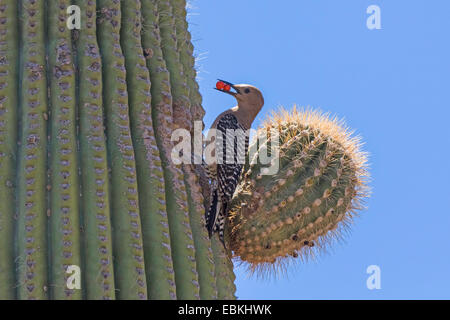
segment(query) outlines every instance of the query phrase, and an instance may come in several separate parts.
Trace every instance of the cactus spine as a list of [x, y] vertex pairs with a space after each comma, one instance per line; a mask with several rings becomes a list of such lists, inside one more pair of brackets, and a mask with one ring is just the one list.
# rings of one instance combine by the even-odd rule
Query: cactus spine
[[[267, 120], [261, 131], [265, 132], [275, 129], [279, 134], [280, 154], [274, 161], [279, 161], [279, 171], [274, 175], [262, 175], [262, 166], [257, 162], [249, 161], [246, 166], [243, 180], [238, 187], [239, 193], [233, 200], [230, 223], [231, 245], [235, 253], [242, 260], [248, 262], [253, 270], [263, 272], [286, 262], [285, 257], [306, 257], [313, 252], [313, 247], [319, 249], [327, 245], [331, 239], [339, 235], [339, 229], [348, 226], [357, 210], [361, 208], [360, 204], [367, 193], [366, 182], [367, 178], [365, 154], [360, 151], [358, 138], [352, 137], [344, 127], [335, 119], [331, 120], [325, 115], [310, 111], [298, 112], [295, 108], [292, 114], [284, 111]], [[255, 158], [260, 154], [267, 151], [273, 138], [259, 145]]]

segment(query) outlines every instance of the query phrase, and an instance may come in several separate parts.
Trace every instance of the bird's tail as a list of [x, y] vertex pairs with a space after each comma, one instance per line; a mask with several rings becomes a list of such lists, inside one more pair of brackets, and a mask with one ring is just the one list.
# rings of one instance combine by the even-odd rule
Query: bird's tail
[[208, 211], [207, 212], [205, 217], [206, 219], [206, 226], [210, 239], [214, 231], [216, 224], [222, 205], [218, 195], [218, 190], [216, 189], [212, 191], [211, 204]]

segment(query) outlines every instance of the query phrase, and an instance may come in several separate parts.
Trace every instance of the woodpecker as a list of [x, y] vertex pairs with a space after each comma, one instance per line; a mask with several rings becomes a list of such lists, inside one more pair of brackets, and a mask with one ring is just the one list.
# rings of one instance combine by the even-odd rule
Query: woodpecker
[[259, 89], [251, 85], [244, 84], [236, 85], [223, 80], [219, 80], [216, 90], [226, 93], [234, 97], [238, 101], [236, 106], [220, 114], [213, 123], [210, 129], [216, 129], [216, 140], [215, 159], [214, 163], [206, 165], [206, 171], [209, 177], [211, 185], [210, 209], [206, 212], [206, 226], [210, 238], [214, 232], [219, 232], [219, 237], [224, 246], [224, 232], [225, 220], [228, 214], [228, 206], [238, 184], [244, 164], [244, 160], [248, 149], [249, 139], [249, 130], [255, 118], [264, 104], [264, 99], [262, 94]]

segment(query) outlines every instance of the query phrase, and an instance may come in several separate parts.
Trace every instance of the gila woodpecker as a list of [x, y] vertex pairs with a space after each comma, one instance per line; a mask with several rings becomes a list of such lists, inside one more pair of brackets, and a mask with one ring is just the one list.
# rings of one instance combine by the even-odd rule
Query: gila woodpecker
[[209, 210], [206, 213], [206, 225], [210, 238], [214, 232], [218, 232], [220, 239], [224, 245], [224, 229], [225, 223], [228, 213], [228, 205], [234, 193], [239, 181], [248, 148], [249, 138], [249, 133], [252, 123], [264, 104], [264, 99], [259, 89], [253, 86], [244, 84], [238, 85], [234, 85], [226, 81], [219, 80], [216, 90], [232, 95], [236, 98], [238, 105], [220, 114], [216, 119], [210, 129], [216, 129], [215, 133], [216, 135], [215, 139], [216, 147], [213, 163], [206, 166], [211, 184], [211, 198]]

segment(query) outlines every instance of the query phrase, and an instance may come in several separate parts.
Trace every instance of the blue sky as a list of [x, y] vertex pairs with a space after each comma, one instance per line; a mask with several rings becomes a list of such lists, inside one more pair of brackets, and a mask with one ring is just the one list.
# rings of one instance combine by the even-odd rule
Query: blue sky
[[[259, 280], [248, 276], [244, 268], [237, 268], [237, 296], [241, 299], [450, 299], [450, 125], [448, 119], [450, 115], [450, 2], [445, 0], [386, 1], [266, 0], [231, 0], [225, 1], [193, 0], [189, 18], [196, 52], [200, 58], [198, 64], [200, 84], [206, 112], [205, 122], [208, 127], [219, 113], [235, 104], [232, 98], [211, 89], [218, 77], [237, 83], [250, 83], [259, 87], [264, 94], [266, 103], [256, 122], [277, 106], [309, 106], [333, 113], [342, 118], [364, 138], [366, 151], [370, 153], [372, 196], [368, 202], [368, 208], [355, 223], [345, 244], [335, 244], [331, 253], [319, 257], [317, 262], [302, 264], [290, 269], [287, 277], [277, 280]], [[366, 268], [373, 264], [381, 267], [381, 290], [368, 290], [366, 286]], [[373, 3], [381, 8], [381, 30], [368, 30], [366, 8]]]

